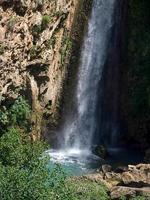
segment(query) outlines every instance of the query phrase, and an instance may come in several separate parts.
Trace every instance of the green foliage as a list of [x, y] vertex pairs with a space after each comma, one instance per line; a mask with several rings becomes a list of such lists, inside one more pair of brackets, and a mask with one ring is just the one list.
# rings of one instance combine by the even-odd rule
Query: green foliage
[[48, 26], [49, 22], [50, 24], [51, 19], [49, 15], [44, 15], [42, 18], [41, 26], [42, 30], [45, 30]]
[[41, 28], [41, 24], [39, 25], [34, 25], [32, 28], [32, 34], [34, 37], [34, 38], [38, 39], [40, 34], [41, 34], [42, 30]]
[[51, 195], [51, 190], [49, 189], [49, 185], [46, 185], [46, 181], [50, 178], [48, 172], [45, 167], [46, 162], [43, 160], [37, 159], [33, 161], [31, 160], [28, 165], [30, 166], [21, 168], [17, 166], [5, 166], [1, 164], [0, 165], [0, 199], [3, 200], [13, 200], [11, 199], [20, 200], [31, 200], [29, 199], [36, 200], [48, 200]]
[[22, 97], [20, 96], [14, 103], [11, 107], [9, 111], [11, 123], [14, 124], [19, 124], [17, 125], [22, 126], [22, 124], [26, 124], [25, 121], [26, 121], [30, 118], [30, 114], [31, 112], [30, 107], [26, 100]]
[[6, 47], [2, 44], [0, 44], [0, 55], [4, 54], [5, 48]]
[[39, 157], [41, 153], [43, 153], [45, 148], [47, 147], [45, 143], [41, 141], [36, 141], [32, 143], [30, 140], [29, 136], [21, 131], [21, 130], [11, 127], [1, 136], [0, 141], [0, 162], [4, 165], [24, 167], [28, 165], [32, 159], [32, 161], [33, 161], [37, 159], [37, 157]]
[[32, 28], [32, 34], [34, 37], [35, 42], [38, 38], [39, 38], [41, 33], [47, 28], [49, 23], [50, 23], [51, 19], [51, 17], [47, 15], [44, 15], [42, 18], [41, 23], [39, 24], [34, 25]]
[[16, 125], [22, 126], [26, 126], [30, 118], [30, 114], [31, 112], [30, 107], [26, 100], [22, 97], [21, 96], [16, 99], [13, 105], [11, 105], [7, 110], [4, 106], [0, 111], [0, 127]]
[[46, 44], [47, 48], [48, 48], [52, 47], [53, 49], [56, 41], [56, 38], [53, 36], [52, 38], [46, 41]]
[[79, 180], [70, 180], [66, 183], [69, 185], [70, 185], [70, 189], [73, 194], [74, 198], [72, 199], [77, 200], [99, 200], [97, 199], [104, 200], [108, 200], [109, 198], [106, 187], [102, 185], [92, 181], [81, 179], [77, 179]]
[[38, 141], [32, 142], [29, 136], [22, 127], [22, 123], [26, 124], [26, 123], [29, 118], [30, 112], [30, 108], [26, 101], [20, 96], [8, 110], [5, 109], [1, 114], [1, 123], [7, 124], [6, 128], [0, 138], [0, 200], [13, 200], [11, 199], [19, 200], [47, 200], [51, 195], [51, 191], [49, 185], [45, 183], [50, 179], [50, 174], [46, 168], [48, 162], [48, 158], [40, 158], [43, 153], [47, 147], [46, 143], [42, 141]]
[[147, 198], [143, 196], [138, 196], [136, 197], [130, 199], [132, 200], [147, 200]]
[[7, 25], [7, 30], [12, 32], [16, 23], [16, 17], [11, 17], [9, 20], [8, 24]]
[[59, 10], [60, 11], [56, 11], [53, 15], [57, 17], [59, 17], [63, 15], [65, 13], [63, 11]]
[[0, 113], [0, 124], [5, 126], [6, 125], [9, 123], [9, 113], [6, 111], [2, 112], [1, 110]]
[[71, 52], [72, 46], [72, 41], [70, 37], [66, 36], [65, 35], [62, 41], [61, 50], [60, 48], [61, 60], [61, 65], [64, 66], [65, 64], [66, 57], [67, 58], [68, 58]]
[[95, 200], [99, 198], [102, 200], [108, 199], [107, 192], [105, 187], [95, 183], [87, 181], [75, 181], [67, 178], [66, 174], [65, 174], [60, 165], [57, 164], [51, 171], [48, 167], [49, 162], [49, 158], [43, 155], [43, 152], [49, 147], [45, 142], [37, 140], [33, 142], [30, 137], [26, 132], [26, 130], [22, 124], [26, 124], [29, 119], [30, 115], [30, 108], [28, 104], [23, 97], [19, 97], [19, 98], [15, 100], [13, 104], [7, 108], [3, 108], [3, 111], [0, 112], [0, 123], [6, 126], [0, 138], [0, 199], [3, 200], [70, 200]]

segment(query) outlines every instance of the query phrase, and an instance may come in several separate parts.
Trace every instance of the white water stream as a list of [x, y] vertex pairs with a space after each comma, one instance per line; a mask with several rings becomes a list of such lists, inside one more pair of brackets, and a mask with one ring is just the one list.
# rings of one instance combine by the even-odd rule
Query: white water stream
[[100, 81], [102, 77], [103, 68], [107, 57], [107, 53], [109, 40], [111, 36], [111, 30], [113, 26], [114, 11], [116, 4], [116, 0], [93, 0], [93, 4], [92, 13], [89, 21], [87, 34], [85, 36], [84, 43], [82, 49], [79, 69], [77, 86], [76, 90], [75, 95], [76, 104], [75, 105], [76, 111], [71, 113], [70, 114], [65, 122], [62, 131], [58, 134], [63, 135], [64, 140], [60, 141], [61, 145], [61, 149], [56, 151], [49, 151], [52, 161], [58, 161], [62, 163], [76, 163], [82, 167], [80, 168], [85, 168], [88, 162], [100, 160], [90, 152], [91, 149], [97, 124], [96, 119], [96, 113], [98, 97], [98, 89]]

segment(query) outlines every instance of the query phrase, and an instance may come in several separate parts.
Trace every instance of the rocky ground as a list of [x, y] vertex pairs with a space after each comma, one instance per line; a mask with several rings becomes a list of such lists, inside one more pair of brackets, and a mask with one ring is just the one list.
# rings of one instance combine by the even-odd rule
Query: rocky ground
[[103, 165], [101, 169], [96, 173], [80, 177], [74, 177], [74, 179], [78, 179], [89, 180], [106, 185], [110, 193], [111, 200], [112, 199], [118, 199], [124, 196], [128, 199], [132, 197], [139, 196], [137, 195], [145, 196], [145, 199], [149, 200], [150, 198], [150, 164], [139, 164], [135, 166], [133, 165], [129, 165], [126, 167], [118, 167], [114, 169], [109, 165]]

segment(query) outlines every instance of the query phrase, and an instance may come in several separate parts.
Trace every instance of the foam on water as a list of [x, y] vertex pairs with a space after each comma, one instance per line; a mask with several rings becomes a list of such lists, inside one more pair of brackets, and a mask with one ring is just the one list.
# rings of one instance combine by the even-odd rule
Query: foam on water
[[75, 149], [74, 147], [74, 149], [56, 150], [50, 150], [46, 151], [46, 155], [47, 153], [50, 157], [50, 167], [54, 166], [55, 163], [57, 163], [61, 164], [64, 170], [70, 175], [81, 175], [93, 172], [94, 171], [99, 168], [100, 164], [104, 161], [102, 159], [97, 156], [93, 154], [88, 150], [82, 149], [84, 150]]

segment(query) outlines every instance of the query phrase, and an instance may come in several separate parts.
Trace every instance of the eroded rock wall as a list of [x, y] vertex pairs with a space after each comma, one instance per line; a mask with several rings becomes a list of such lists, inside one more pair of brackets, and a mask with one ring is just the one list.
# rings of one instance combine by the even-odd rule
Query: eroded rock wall
[[20, 95], [24, 95], [31, 102], [33, 113], [33, 127], [40, 136], [42, 119], [43, 117], [55, 125], [59, 117], [59, 110], [61, 99], [61, 95], [63, 90], [63, 86], [67, 76], [67, 71], [72, 50], [73, 43], [77, 34], [74, 29], [74, 22], [78, 19], [77, 15], [82, 15], [79, 11], [81, 6], [82, 8], [85, 3], [86, 5], [92, 1], [86, 2], [83, 0], [51, 0], [53, 1], [45, 0], [0, 0], [0, 88], [1, 104], [6, 101], [15, 99]]

